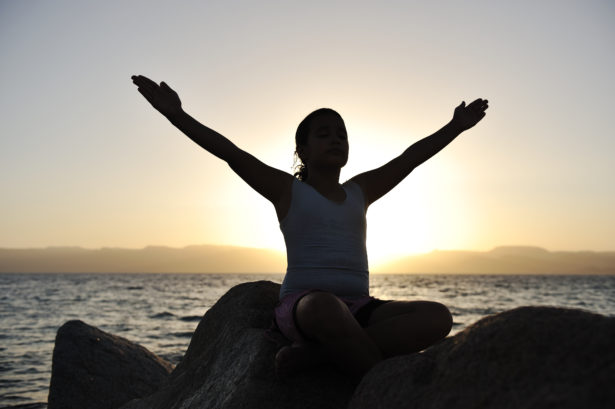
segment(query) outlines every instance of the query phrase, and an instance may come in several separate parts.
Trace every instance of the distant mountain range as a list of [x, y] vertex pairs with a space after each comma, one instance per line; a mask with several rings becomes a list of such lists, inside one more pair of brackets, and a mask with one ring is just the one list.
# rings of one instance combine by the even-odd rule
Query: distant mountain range
[[378, 272], [385, 273], [433, 273], [472, 274], [615, 274], [615, 252], [571, 251], [561, 251], [551, 252], [539, 247], [519, 246], [499, 246], [487, 252], [469, 251], [441, 251], [437, 250], [429, 253], [404, 257], [379, 266]]
[[274, 250], [243, 247], [208, 245], [192, 245], [182, 248], [175, 248], [163, 246], [148, 246], [142, 249], [132, 249], [104, 247], [99, 249], [86, 249], [79, 247], [51, 247], [36, 249], [0, 249], [0, 272], [61, 272], [74, 273], [78, 272], [123, 273], [244, 273], [284, 272], [286, 267], [286, 254]]
[[[29, 249], [14, 249], [0, 248], [0, 273], [78, 273], [284, 273], [286, 266], [286, 255], [276, 250], [229, 246], [205, 245], [193, 245], [182, 248], [175, 248], [163, 246], [148, 246], [142, 249], [130, 249], [105, 247], [98, 249], [86, 249], [79, 247], [53, 247]], [[435, 250], [429, 253], [402, 257], [371, 269], [371, 273], [419, 273], [474, 274], [615, 274], [615, 252], [571, 251], [552, 252], [538, 247], [518, 246], [501, 246], [486, 252], [472, 251]]]

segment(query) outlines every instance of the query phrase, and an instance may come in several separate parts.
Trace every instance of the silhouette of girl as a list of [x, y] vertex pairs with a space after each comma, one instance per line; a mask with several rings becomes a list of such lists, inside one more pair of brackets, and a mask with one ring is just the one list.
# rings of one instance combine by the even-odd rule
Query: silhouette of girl
[[293, 175], [268, 166], [235, 145], [222, 135], [198, 122], [184, 111], [177, 93], [164, 82], [159, 85], [146, 77], [139, 75], [131, 77], [140, 93], [175, 126], [204, 149], [226, 162], [242, 179], [274, 205], [286, 245], [288, 264], [274, 316], [275, 325], [292, 344], [283, 346], [277, 353], [275, 362], [277, 375], [287, 375], [324, 362], [331, 362], [356, 381], [381, 360], [393, 356], [420, 351], [446, 337], [452, 326], [452, 318], [448, 308], [438, 302], [380, 300], [369, 295], [368, 267], [365, 242], [366, 226], [365, 216], [368, 206], [391, 190], [414, 169], [445, 147], [461, 133], [477, 124], [485, 116], [488, 100], [478, 99], [466, 106], [464, 101], [455, 108], [452, 120], [435, 133], [413, 144], [400, 155], [381, 167], [357, 175], [342, 184], [339, 183], [340, 170], [347, 162], [349, 145], [344, 121], [336, 111], [326, 108], [313, 111], [300, 123], [296, 133], [296, 155], [300, 161], [299, 171]]

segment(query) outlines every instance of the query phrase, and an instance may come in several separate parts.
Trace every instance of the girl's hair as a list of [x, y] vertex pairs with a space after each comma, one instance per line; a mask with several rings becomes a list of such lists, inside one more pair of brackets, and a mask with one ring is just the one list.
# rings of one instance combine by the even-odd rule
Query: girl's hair
[[[294, 154], [294, 162], [293, 167], [298, 170], [293, 175], [302, 181], [306, 181], [308, 174], [308, 169], [299, 156], [298, 151], [298, 146], [305, 146], [307, 143], [310, 130], [310, 126], [313, 119], [321, 115], [328, 114], [333, 114], [337, 116], [342, 120], [343, 120], [340, 114], [334, 110], [329, 108], [321, 108], [312, 112], [302, 120], [297, 129], [295, 137], [296, 147]], [[299, 164], [296, 164], [298, 160]]]

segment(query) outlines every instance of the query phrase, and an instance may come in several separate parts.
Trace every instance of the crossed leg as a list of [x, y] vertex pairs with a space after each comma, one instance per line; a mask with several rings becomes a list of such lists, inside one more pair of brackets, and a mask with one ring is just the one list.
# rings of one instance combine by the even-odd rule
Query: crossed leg
[[360, 325], [352, 314], [347, 305], [332, 293], [318, 291], [309, 293], [298, 301], [295, 312], [296, 324], [307, 339], [320, 345], [325, 356], [343, 372], [348, 374], [357, 382], [367, 370], [383, 359], [382, 353], [377, 345]]
[[348, 374], [355, 380], [360, 380], [365, 373], [382, 359], [401, 354], [417, 352], [442, 339], [450, 332], [452, 321], [450, 313], [444, 305], [435, 302], [423, 301], [393, 301], [382, 305], [374, 309], [366, 328], [361, 327], [344, 302], [331, 293], [325, 292], [311, 292], [297, 302], [295, 318], [299, 327], [308, 339], [321, 347], [321, 352], [342, 371]]
[[447, 307], [440, 303], [429, 301], [393, 301], [388, 303], [381, 305], [374, 310], [365, 329], [369, 336], [378, 346], [382, 352], [384, 358], [421, 351], [446, 337], [452, 328], [452, 317]]

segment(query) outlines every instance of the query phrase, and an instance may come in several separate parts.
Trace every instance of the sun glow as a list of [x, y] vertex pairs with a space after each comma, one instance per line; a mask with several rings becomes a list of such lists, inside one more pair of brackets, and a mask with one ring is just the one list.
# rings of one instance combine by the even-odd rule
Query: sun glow
[[[464, 162], [457, 159], [451, 154], [439, 153], [439, 157], [414, 169], [407, 177], [388, 193], [370, 206], [367, 213], [367, 248], [371, 271], [378, 271], [378, 266], [394, 258], [420, 253], [425, 253], [440, 248], [465, 248], [475, 240], [473, 199], [467, 188], [467, 171], [464, 167]], [[362, 124], [353, 132], [349, 165], [343, 170], [344, 176], [339, 179], [343, 181], [357, 174], [380, 167], [399, 155], [412, 143], [427, 135], [417, 136], [421, 130], [410, 130], [411, 135], [406, 135], [407, 130], [374, 128], [366, 124]], [[374, 135], [384, 135], [376, 139]]]
[[407, 188], [397, 192], [391, 191], [382, 203], [375, 202], [368, 211], [367, 222], [367, 249], [371, 267], [375, 268], [380, 264], [394, 258], [411, 254], [427, 252], [431, 250], [434, 242], [432, 213], [427, 202], [408, 199]]
[[[426, 197], [425, 191], [429, 189], [429, 177], [416, 178], [409, 176], [390, 192], [369, 207], [367, 214], [367, 249], [371, 270], [392, 258], [429, 251], [434, 242], [431, 233], [432, 218], [428, 200], [418, 200]], [[360, 173], [380, 167], [399, 155], [409, 146], [414, 138], [401, 129], [385, 129], [380, 125], [360, 123], [352, 127], [349, 162], [343, 170], [340, 181], [344, 181]]]

